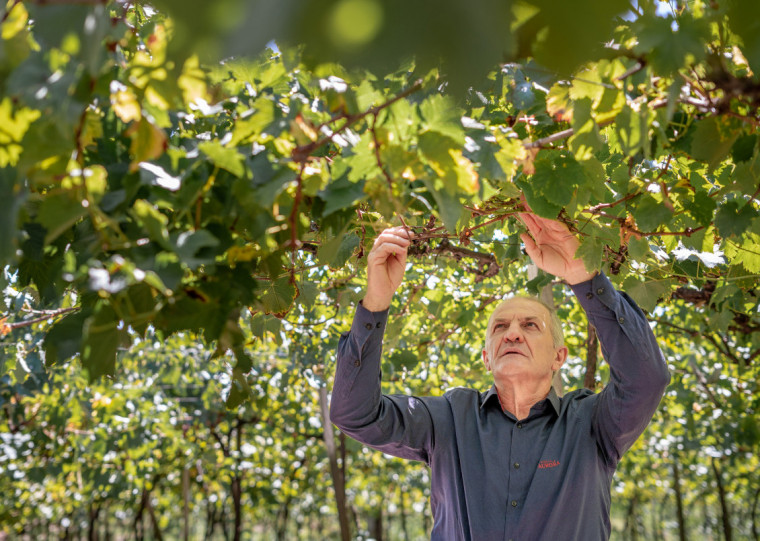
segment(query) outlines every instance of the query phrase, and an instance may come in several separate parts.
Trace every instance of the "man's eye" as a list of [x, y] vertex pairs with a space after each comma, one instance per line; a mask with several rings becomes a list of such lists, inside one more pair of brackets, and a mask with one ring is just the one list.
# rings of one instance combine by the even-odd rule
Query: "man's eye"
[[539, 328], [538, 327], [537, 323], [530, 321], [523, 323], [523, 327], [535, 329]]

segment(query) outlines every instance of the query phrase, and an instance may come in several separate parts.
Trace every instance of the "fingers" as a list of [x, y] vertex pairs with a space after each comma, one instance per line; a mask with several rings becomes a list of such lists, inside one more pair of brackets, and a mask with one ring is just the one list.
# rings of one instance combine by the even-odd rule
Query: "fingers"
[[520, 237], [524, 244], [526, 252], [531, 259], [535, 262], [540, 261], [541, 255], [541, 251], [536, 243], [531, 236], [527, 233], [522, 233]]
[[414, 233], [403, 227], [395, 227], [384, 230], [375, 240], [371, 251], [381, 253], [394, 253], [396, 252], [405, 253], [414, 237]]

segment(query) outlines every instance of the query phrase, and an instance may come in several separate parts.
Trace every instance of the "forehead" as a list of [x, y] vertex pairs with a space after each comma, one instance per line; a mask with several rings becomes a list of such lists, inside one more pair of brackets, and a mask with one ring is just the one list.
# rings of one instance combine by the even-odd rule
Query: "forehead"
[[512, 298], [504, 301], [494, 310], [489, 320], [489, 328], [494, 321], [499, 320], [518, 318], [536, 318], [546, 323], [549, 317], [549, 310], [539, 302], [526, 298]]

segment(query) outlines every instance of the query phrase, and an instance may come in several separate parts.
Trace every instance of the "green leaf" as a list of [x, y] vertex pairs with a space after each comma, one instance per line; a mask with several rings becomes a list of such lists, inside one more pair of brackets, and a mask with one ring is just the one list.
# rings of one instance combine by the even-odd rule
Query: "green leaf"
[[376, 90], [370, 81], [365, 79], [360, 82], [356, 90], [356, 96], [357, 106], [361, 111], [365, 111], [372, 107], [381, 103], [384, 101], [384, 95], [378, 90]]
[[455, 105], [451, 98], [443, 95], [433, 95], [423, 101], [420, 107], [420, 113], [423, 119], [423, 131], [431, 131], [436, 132], [450, 138], [457, 143], [462, 144], [464, 137], [464, 131], [461, 121], [461, 113]]
[[714, 199], [710, 197], [704, 192], [698, 190], [691, 199], [688, 199], [682, 203], [686, 209], [697, 222], [703, 226], [707, 226], [712, 222], [714, 213], [717, 205]]
[[551, 0], [532, 0], [514, 3], [514, 8], [529, 11], [534, 6], [539, 10], [531, 17], [526, 17], [523, 24], [515, 28], [521, 53], [530, 56], [530, 50], [538, 63], [559, 73], [570, 73], [592, 57], [597, 58], [602, 44], [610, 40], [617, 16], [630, 9], [625, 0], [612, 0], [604, 2], [593, 0], [577, 0], [573, 2], [555, 2]]
[[760, 152], [756, 152], [750, 158], [736, 165], [733, 176], [734, 180], [734, 185], [743, 193], [750, 195], [754, 194], [760, 187]]
[[634, 155], [642, 149], [647, 141], [647, 134], [648, 130], [645, 115], [646, 111], [643, 106], [639, 112], [633, 110], [630, 106], [626, 105], [616, 117], [615, 128], [622, 152], [629, 156]]
[[307, 308], [312, 308], [317, 300], [320, 290], [320, 289], [316, 283], [306, 280], [299, 282], [298, 288], [299, 292], [298, 303]]
[[[691, 17], [689, 11], [685, 11], [675, 22], [671, 16], [663, 17], [651, 13], [637, 19], [635, 26], [638, 36], [638, 42], [634, 47], [634, 51], [638, 54], [644, 55], [658, 73], [667, 74], [674, 73], [684, 66], [699, 63], [706, 55], [706, 48], [705, 44], [709, 42], [709, 32], [703, 20], [698, 20]], [[678, 24], [674, 30], [674, 23]]]
[[3, 203], [4, 210], [0, 214], [0, 268], [5, 268], [16, 256], [16, 250], [18, 242], [17, 227], [17, 216], [26, 198], [26, 192], [22, 187], [15, 169], [2, 167], [0, 171], [0, 199]]
[[175, 253], [179, 256], [181, 261], [193, 269], [205, 263], [213, 262], [215, 254], [211, 252], [205, 257], [198, 253], [210, 248], [215, 247], [219, 245], [219, 240], [206, 229], [201, 229], [197, 231], [186, 231], [176, 235], [172, 235], [172, 239], [175, 249]]
[[353, 254], [356, 248], [358, 248], [361, 242], [360, 238], [354, 233], [348, 234], [341, 234], [332, 239], [323, 243], [318, 250], [318, 258], [321, 264], [327, 265], [332, 269], [338, 269], [342, 268]]
[[548, 158], [539, 158], [535, 163], [535, 172], [530, 181], [533, 193], [542, 195], [547, 201], [559, 207], [564, 207], [571, 201], [576, 188], [586, 180], [585, 170], [580, 163], [571, 157], [562, 155], [558, 156], [554, 155]]
[[703, 161], [708, 163], [710, 169], [714, 169], [729, 153], [738, 136], [738, 133], [729, 129], [721, 119], [714, 117], [709, 117], [696, 123], [696, 129], [692, 140], [691, 149], [691, 154], [694, 159]]
[[[218, 304], [205, 301], [200, 298], [192, 298], [184, 294], [170, 299], [156, 317], [155, 326], [169, 334], [182, 330], [202, 330], [211, 322], [216, 320], [221, 316]], [[193, 296], [200, 297], [197, 293], [192, 292]]]
[[739, 236], [750, 227], [751, 222], [756, 217], [757, 213], [749, 203], [742, 205], [737, 201], [728, 201], [719, 208], [715, 218], [715, 225], [720, 235], [725, 238], [735, 236]]
[[345, 175], [337, 180], [331, 183], [323, 190], [317, 194], [319, 198], [325, 201], [325, 205], [322, 211], [322, 217], [325, 217], [339, 210], [349, 208], [365, 198], [364, 185], [364, 181], [355, 182], [351, 182]]
[[139, 199], [134, 202], [132, 209], [132, 213], [139, 225], [145, 229], [150, 238], [164, 248], [171, 250], [167, 228], [168, 222], [168, 218], [163, 214], [153, 205], [144, 199]]
[[238, 177], [242, 177], [245, 173], [244, 156], [238, 152], [236, 148], [230, 148], [222, 146], [220, 142], [216, 140], [205, 141], [198, 144], [198, 149], [202, 152], [217, 166], [229, 172]]
[[225, 403], [227, 409], [232, 410], [237, 408], [252, 397], [253, 393], [245, 375], [238, 367], [233, 369], [232, 379], [228, 396]]
[[591, 114], [591, 99], [585, 98], [582, 100], [575, 102], [572, 125], [575, 132], [573, 136], [568, 140], [568, 145], [577, 160], [584, 161], [593, 158], [595, 153], [602, 148], [603, 143], [597, 126]]
[[448, 190], [436, 188], [435, 182], [424, 179], [425, 184], [431, 192], [436, 204], [438, 215], [449, 232], [453, 234], [458, 230], [459, 225], [467, 219], [469, 212], [463, 206], [458, 197], [451, 194]]
[[48, 194], [45, 198], [39, 210], [38, 219], [41, 224], [47, 229], [47, 233], [45, 237], [45, 243], [49, 244], [74, 225], [79, 220], [86, 215], [86, 209], [82, 204], [75, 194], [67, 191], [60, 191]]
[[131, 286], [127, 291], [128, 307], [126, 322], [139, 334], [144, 337], [149, 324], [152, 320], [155, 314], [156, 304], [152, 289], [148, 284], [142, 283]]
[[563, 207], [553, 202], [548, 199], [540, 188], [535, 187], [533, 183], [524, 179], [515, 180], [515, 184], [522, 190], [527, 202], [533, 212], [540, 216], [545, 218], [556, 219]]
[[582, 259], [585, 267], [588, 272], [598, 271], [601, 267], [603, 252], [606, 244], [602, 238], [592, 235], [580, 238], [580, 245], [576, 253], [576, 258]]
[[81, 359], [91, 381], [106, 375], [113, 375], [115, 371], [117, 349], [123, 341], [125, 334], [115, 310], [108, 302], [101, 301], [96, 307], [92, 315], [86, 319], [83, 326]]
[[290, 277], [286, 276], [270, 281], [264, 290], [261, 299], [262, 304], [265, 314], [271, 314], [280, 317], [287, 313], [290, 309], [297, 294], [297, 289], [291, 282]]
[[646, 237], [639, 239], [632, 237], [628, 242], [628, 256], [635, 261], [641, 262], [645, 260], [647, 256], [651, 253], [649, 242]]
[[370, 132], [366, 132], [360, 138], [358, 143], [345, 153], [344, 158], [344, 162], [351, 169], [348, 173], [348, 178], [352, 183], [356, 183], [374, 175], [380, 174], [374, 149], [374, 141]]
[[738, 138], [732, 147], [731, 154], [734, 163], [738, 164], [741, 162], [747, 161], [753, 156], [758, 139], [757, 134], [753, 134], [749, 135], [743, 135]]
[[739, 35], [743, 42], [742, 51], [748, 62], [750, 67], [755, 74], [760, 73], [760, 4], [751, 0], [727, 0], [725, 3], [727, 10], [728, 19], [731, 29]]
[[[240, 118], [235, 124], [232, 134], [232, 138], [229, 143], [229, 147], [233, 148], [257, 139], [275, 120], [275, 103], [267, 96], [257, 99], [253, 106], [252, 114], [243, 113]], [[238, 168], [237, 164], [232, 167]]]
[[64, 361], [76, 355], [81, 351], [83, 327], [89, 313], [82, 311], [77, 311], [68, 314], [53, 324], [45, 335], [44, 342], [46, 365], [51, 366], [61, 361]]
[[748, 231], [744, 233], [740, 243], [732, 242], [726, 247], [725, 254], [733, 264], [741, 264], [748, 273], [753, 274], [760, 274], [760, 235]]
[[390, 361], [394, 367], [400, 370], [402, 369], [411, 370], [419, 363], [420, 359], [418, 355], [415, 352], [408, 349], [396, 349], [390, 356]]
[[737, 427], [736, 436], [735, 437], [737, 444], [753, 447], [760, 443], [760, 426], [756, 416], [751, 414], [744, 414], [741, 419]]
[[646, 232], [654, 232], [661, 226], [667, 224], [670, 220], [673, 214], [671, 210], [661, 202], [647, 194], [643, 194], [637, 201], [637, 205], [632, 211], [633, 215], [640, 230]]
[[654, 310], [660, 298], [668, 295], [671, 290], [673, 283], [671, 279], [647, 280], [642, 282], [636, 276], [630, 276], [623, 282], [623, 288], [644, 311], [650, 312]]
[[252, 334], [262, 340], [266, 338], [267, 334], [278, 337], [282, 329], [282, 321], [276, 317], [258, 312], [251, 317], [250, 326]]

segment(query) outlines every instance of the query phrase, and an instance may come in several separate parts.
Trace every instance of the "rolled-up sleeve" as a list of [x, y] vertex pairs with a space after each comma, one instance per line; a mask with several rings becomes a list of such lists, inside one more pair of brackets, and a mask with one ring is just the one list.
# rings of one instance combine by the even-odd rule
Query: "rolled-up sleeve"
[[604, 357], [610, 368], [610, 380], [600, 394], [593, 413], [592, 428], [599, 447], [611, 465], [616, 464], [624, 453], [642, 433], [652, 418], [670, 380], [670, 376], [665, 361], [644, 313], [627, 294], [615, 290], [608, 278], [602, 273], [588, 281], [571, 287], [590, 320], [596, 329]]
[[429, 411], [423, 400], [413, 396], [383, 396], [381, 389], [381, 366], [382, 344], [389, 311], [371, 312], [358, 304], [350, 332], [341, 335], [338, 346], [337, 363], [330, 407], [330, 420], [346, 434], [361, 442], [391, 455], [428, 462], [433, 436], [433, 422]]

